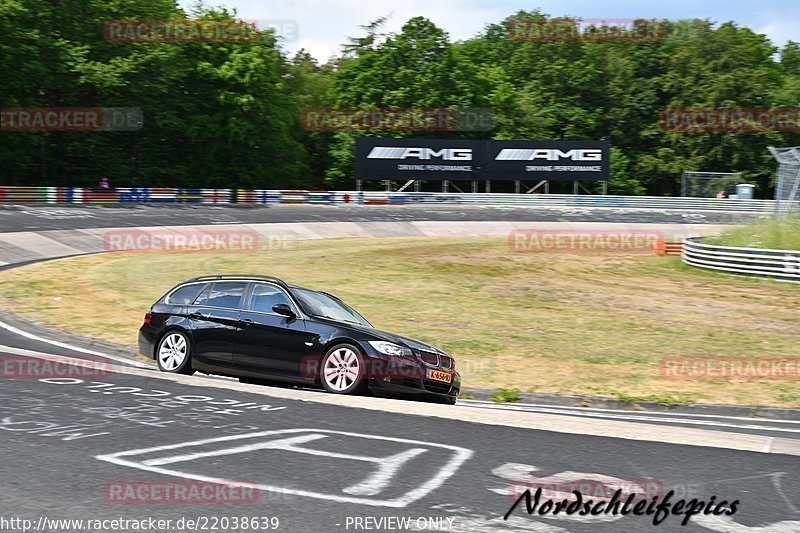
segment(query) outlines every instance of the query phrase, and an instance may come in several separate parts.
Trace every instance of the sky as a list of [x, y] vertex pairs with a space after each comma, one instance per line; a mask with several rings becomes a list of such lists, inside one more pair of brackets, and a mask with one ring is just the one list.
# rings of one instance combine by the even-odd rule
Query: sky
[[[781, 46], [789, 40], [800, 41], [800, 0], [663, 0], [658, 4], [639, 1], [565, 0], [530, 1], [514, 0], [214, 0], [205, 0], [206, 4], [234, 9], [240, 18], [262, 22], [261, 26], [268, 24], [286, 37], [282, 47], [291, 54], [303, 47], [322, 63], [338, 51], [348, 36], [360, 36], [364, 34], [360, 27], [382, 16], [391, 16], [384, 31], [398, 32], [406, 21], [415, 16], [424, 16], [449, 33], [451, 40], [467, 39], [481, 32], [487, 23], [497, 23], [520, 10], [538, 9], [551, 16], [567, 15], [584, 18], [624, 18], [667, 19], [698, 18], [721, 22], [732, 21], [767, 35], [773, 43]], [[187, 8], [196, 0], [180, 0], [182, 7]]]

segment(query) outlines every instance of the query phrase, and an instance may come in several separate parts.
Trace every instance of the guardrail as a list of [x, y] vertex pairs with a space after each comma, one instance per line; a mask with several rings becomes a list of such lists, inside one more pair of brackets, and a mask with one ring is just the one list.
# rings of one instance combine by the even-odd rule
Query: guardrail
[[[465, 194], [445, 193], [386, 193], [364, 192], [364, 203], [373, 202], [377, 203], [383, 199], [387, 203], [450, 203], [470, 205], [547, 207], [584, 208], [660, 209], [699, 211], [726, 211], [771, 213], [774, 208], [774, 200], [752, 200], [699, 198], [632, 196], [596, 195], [519, 194], [469, 193]], [[359, 193], [346, 192], [351, 195]]]
[[786, 282], [800, 283], [800, 250], [784, 250], [744, 248], [704, 244], [700, 237], [684, 238], [682, 254], [682, 261], [689, 265], [733, 274], [764, 277]]
[[[498, 206], [586, 208], [658, 209], [696, 211], [727, 211], [772, 214], [775, 204], [773, 200], [761, 200], [697, 198], [632, 196], [536, 194], [470, 193], [398, 192], [370, 191], [291, 191], [263, 190], [243, 191], [236, 193], [240, 203], [278, 204], [283, 203], [352, 203], [370, 205], [443, 204]], [[307, 201], [300, 200], [304, 192]]]
[[244, 189], [167, 188], [123, 188], [109, 189], [66, 187], [20, 187], [0, 186], [0, 203], [27, 204], [45, 203], [54, 204], [170, 203], [230, 204], [329, 204], [350, 203], [368, 205], [445, 204], [493, 206], [552, 207], [573, 209], [592, 208], [609, 208], [639, 210], [650, 209], [681, 211], [717, 211], [757, 213], [771, 216], [775, 207], [775, 200], [761, 200], [601, 195], [466, 193], [405, 192]]

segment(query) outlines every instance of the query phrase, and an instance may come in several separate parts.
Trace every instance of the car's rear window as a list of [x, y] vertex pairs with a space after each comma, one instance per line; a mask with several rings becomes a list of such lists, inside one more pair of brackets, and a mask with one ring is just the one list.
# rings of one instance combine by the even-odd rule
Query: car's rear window
[[167, 304], [176, 305], [184, 305], [191, 304], [195, 299], [203, 288], [207, 286], [207, 284], [198, 283], [200, 284], [192, 284], [181, 287], [174, 291], [167, 297], [166, 302]]
[[222, 282], [220, 283], [215, 283], [202, 292], [195, 302], [195, 305], [237, 309], [241, 307], [241, 302], [244, 291], [247, 284], [244, 282]]

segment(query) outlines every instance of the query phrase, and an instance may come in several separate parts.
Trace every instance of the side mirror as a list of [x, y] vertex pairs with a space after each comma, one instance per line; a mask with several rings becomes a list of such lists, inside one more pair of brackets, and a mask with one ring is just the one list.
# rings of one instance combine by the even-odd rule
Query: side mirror
[[291, 319], [296, 318], [296, 315], [289, 305], [281, 303], [282, 304], [277, 304], [272, 307], [273, 312], [277, 313], [277, 314], [285, 316]]

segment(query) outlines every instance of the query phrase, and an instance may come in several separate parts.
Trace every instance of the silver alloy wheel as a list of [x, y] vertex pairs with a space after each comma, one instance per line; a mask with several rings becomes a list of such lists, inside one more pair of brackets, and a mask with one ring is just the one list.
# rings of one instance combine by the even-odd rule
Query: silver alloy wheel
[[354, 351], [346, 347], [341, 347], [332, 352], [326, 357], [323, 369], [323, 378], [330, 390], [337, 392], [342, 392], [346, 391], [352, 387], [359, 377], [360, 373], [360, 365], [358, 356]]
[[160, 364], [163, 369], [167, 371], [174, 371], [182, 365], [186, 358], [187, 354], [187, 344], [186, 339], [183, 334], [177, 332], [173, 332], [164, 337], [160, 345], [158, 355]]

